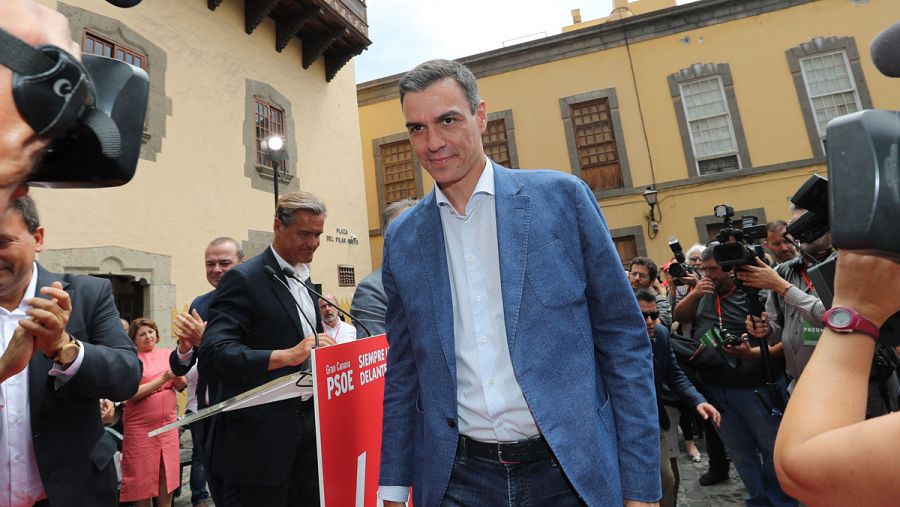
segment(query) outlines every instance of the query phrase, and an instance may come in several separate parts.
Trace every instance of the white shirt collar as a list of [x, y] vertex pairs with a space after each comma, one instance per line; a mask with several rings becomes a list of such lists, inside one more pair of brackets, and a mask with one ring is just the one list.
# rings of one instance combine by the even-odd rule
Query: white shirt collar
[[[473, 193], [473, 196], [480, 193], [485, 193], [491, 195], [495, 195], [494, 177], [491, 163], [489, 158], [485, 155], [485, 167], [477, 183]], [[449, 201], [445, 195], [435, 182], [435, 186], [434, 186], [436, 202], [438, 206], [445, 205], [452, 207]]]
[[280, 267], [284, 268], [286, 267], [292, 269], [300, 280], [307, 280], [310, 276], [310, 272], [309, 265], [305, 263], [300, 263], [296, 265], [291, 265], [280, 256], [274, 248], [270, 244], [270, 248]]

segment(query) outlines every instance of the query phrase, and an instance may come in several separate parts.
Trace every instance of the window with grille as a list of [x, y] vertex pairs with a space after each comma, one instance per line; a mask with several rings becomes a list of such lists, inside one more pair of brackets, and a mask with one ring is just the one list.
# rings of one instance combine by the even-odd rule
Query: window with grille
[[581, 171], [581, 177], [594, 191], [623, 187], [623, 180], [614, 133], [608, 97], [569, 105], [578, 159]]
[[346, 265], [338, 265], [338, 283], [339, 287], [352, 287], [356, 285], [355, 280], [355, 270], [354, 266]]
[[123, 46], [108, 39], [103, 38], [89, 32], [85, 32], [82, 48], [83, 53], [93, 54], [119, 60], [141, 68], [146, 68], [147, 59], [145, 55]]
[[819, 136], [824, 139], [826, 132], [826, 124], [833, 118], [858, 111], [862, 109], [855, 83], [844, 50], [801, 58], [800, 65], [817, 128]]
[[[273, 135], [277, 135], [284, 136], [284, 110], [273, 104], [258, 97], [254, 97], [255, 103], [255, 118], [254, 118], [256, 146], [256, 164], [260, 166], [271, 167], [272, 163], [267, 157], [262, 145], [263, 141]], [[278, 161], [278, 171], [283, 172], [285, 168], [285, 161]]]
[[384, 198], [385, 204], [397, 201], [404, 198], [417, 198], [417, 192], [413, 154], [410, 142], [407, 140], [380, 145], [384, 187]]
[[718, 75], [679, 84], [681, 96], [690, 136], [694, 157], [697, 162], [699, 175], [739, 169], [738, 145], [735, 138], [731, 115], [729, 111], [721, 79]]
[[510, 153], [505, 119], [501, 118], [488, 122], [485, 132], [482, 136], [484, 151], [489, 158], [496, 163], [505, 167], [511, 167]]
[[614, 237], [613, 240], [615, 246], [621, 262], [622, 262], [623, 268], [629, 266], [632, 260], [633, 259], [638, 256], [637, 242], [634, 235]]

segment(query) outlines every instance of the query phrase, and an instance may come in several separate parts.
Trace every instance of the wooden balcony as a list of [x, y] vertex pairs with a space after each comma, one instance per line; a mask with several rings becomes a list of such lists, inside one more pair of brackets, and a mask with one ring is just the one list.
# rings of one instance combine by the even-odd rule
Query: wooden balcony
[[[320, 58], [324, 58], [326, 81], [331, 81], [343, 66], [369, 46], [366, 5], [364, 0], [244, 0], [245, 32], [251, 35], [267, 16], [276, 23], [275, 50], [281, 52], [295, 38], [300, 39], [302, 50], [302, 67], [306, 69]], [[207, 0], [209, 10], [215, 10], [224, 0]]]

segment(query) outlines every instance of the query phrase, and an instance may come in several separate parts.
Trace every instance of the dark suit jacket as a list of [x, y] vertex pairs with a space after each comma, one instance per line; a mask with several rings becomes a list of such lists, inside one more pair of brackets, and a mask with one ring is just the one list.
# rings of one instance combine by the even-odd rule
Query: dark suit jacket
[[59, 280], [71, 298], [72, 310], [66, 330], [69, 335], [81, 342], [84, 349], [83, 361], [76, 375], [58, 390], [54, 388], [55, 378], [48, 375], [53, 362], [41, 353], [33, 354], [28, 371], [30, 409], [34, 451], [45, 492], [53, 506], [117, 506], [116, 473], [112, 458], [116, 450], [114, 442], [107, 437], [99, 414], [99, 398], [106, 398], [115, 401], [127, 400], [135, 394], [140, 383], [142, 368], [133, 343], [125, 333], [115, 306], [109, 281], [96, 277], [53, 274], [38, 265], [37, 289]]
[[[353, 296], [350, 313], [365, 325], [374, 336], [385, 332], [385, 316], [387, 305], [387, 299], [382, 282], [381, 268], [380, 267], [363, 279], [358, 285]], [[357, 326], [357, 339], [369, 336], [362, 327]]]
[[[303, 339], [302, 325], [291, 294], [287, 289], [264, 273], [263, 267], [267, 265], [275, 269], [278, 277], [285, 280], [270, 247], [259, 255], [228, 271], [221, 280], [216, 290], [216, 296], [210, 308], [209, 319], [201, 344], [199, 358], [199, 373], [207, 377], [213, 376], [219, 380], [218, 401], [229, 398], [282, 376], [302, 370], [300, 366], [267, 371], [270, 355], [273, 350], [290, 348]], [[231, 480], [263, 486], [273, 486], [285, 479], [293, 463], [293, 444], [303, 437], [301, 423], [307, 423], [300, 414], [301, 401], [297, 398], [220, 414], [216, 418], [211, 438], [211, 466], [213, 471]], [[322, 329], [315, 295], [311, 294], [316, 312], [315, 325], [318, 332]]]
[[651, 341], [652, 345], [657, 406], [658, 408], [660, 429], [669, 430], [670, 422], [662, 402], [661, 391], [663, 382], [680, 400], [685, 402], [693, 408], [702, 403], [706, 402], [705, 398], [700, 394], [680, 367], [675, 356], [671, 343], [668, 330], [663, 325], [656, 325], [653, 338]]
[[[182, 364], [178, 355], [177, 346], [170, 354], [169, 360], [170, 368], [175, 375], [181, 376], [186, 375], [197, 361], [199, 352], [195, 349], [187, 364]], [[196, 309], [202, 320], [208, 321], [209, 306], [214, 298], [215, 290], [212, 290], [194, 299], [189, 308], [189, 313]], [[204, 408], [207, 406], [205, 398], [200, 393], [205, 392], [208, 381], [204, 376], [198, 374], [197, 385], [197, 393], [198, 408]], [[211, 400], [214, 396], [210, 393]]]
[[[555, 171], [513, 171], [493, 164], [501, 291], [503, 311], [512, 366], [534, 419], [576, 491], [587, 505], [621, 505], [623, 498], [656, 502], [661, 496], [659, 469], [659, 430], [654, 396], [650, 342], [638, 306], [593, 193], [580, 179]], [[390, 351], [387, 357], [380, 478], [379, 485], [412, 487], [416, 507], [439, 506], [449, 481], [458, 444], [457, 372], [451, 288], [442, 225], [433, 191], [393, 222], [386, 234], [382, 278], [388, 301], [386, 318]]]

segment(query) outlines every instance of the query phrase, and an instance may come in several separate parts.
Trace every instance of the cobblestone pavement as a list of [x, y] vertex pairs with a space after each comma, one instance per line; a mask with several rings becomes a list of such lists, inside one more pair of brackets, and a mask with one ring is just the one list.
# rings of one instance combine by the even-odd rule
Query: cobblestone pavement
[[[681, 479], [677, 500], [677, 505], [683, 507], [739, 507], [744, 505], [745, 488], [732, 466], [729, 480], [716, 485], [703, 487], [698, 484], [699, 477], [707, 471], [708, 464], [704, 441], [699, 439], [696, 443], [704, 460], [700, 463], [692, 463], [681, 442], [679, 446], [679, 458], [678, 462]], [[174, 507], [191, 507], [189, 482], [190, 466], [184, 469], [182, 494], [174, 500]], [[185, 433], [182, 440], [186, 447], [191, 445], [189, 433]], [[208, 506], [214, 506], [210, 499]]]

